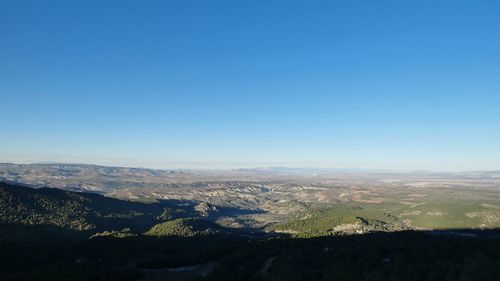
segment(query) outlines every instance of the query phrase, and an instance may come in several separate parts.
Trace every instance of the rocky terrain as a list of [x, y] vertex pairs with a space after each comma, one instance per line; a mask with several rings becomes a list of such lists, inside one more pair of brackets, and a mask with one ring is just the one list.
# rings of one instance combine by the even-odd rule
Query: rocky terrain
[[219, 280], [498, 280], [499, 273], [500, 190], [498, 173], [486, 172], [452, 174], [420, 173], [380, 173], [354, 171], [267, 169], [225, 171], [165, 171], [80, 165], [22, 165], [2, 164], [0, 188], [0, 280], [7, 280]]
[[[219, 171], [177, 170], [173, 171], [71, 164], [38, 164], [28, 165], [0, 164], [0, 180], [19, 183], [34, 187], [50, 187], [73, 191], [95, 192], [114, 198], [144, 202], [167, 201], [187, 205], [202, 216], [223, 226], [233, 228], [250, 228], [264, 230], [276, 230], [275, 225], [320, 215], [336, 216], [335, 212], [326, 211], [318, 215], [317, 210], [334, 210], [340, 206], [374, 211], [368, 215], [386, 213], [397, 220], [397, 226], [391, 225], [387, 230], [404, 229], [491, 228], [500, 226], [500, 172], [439, 173], [421, 172], [406, 173], [324, 169], [296, 169], [278, 168]], [[355, 232], [365, 225], [367, 217], [352, 220], [338, 221], [338, 225], [321, 226], [317, 231]], [[287, 231], [281, 226], [281, 231]]]

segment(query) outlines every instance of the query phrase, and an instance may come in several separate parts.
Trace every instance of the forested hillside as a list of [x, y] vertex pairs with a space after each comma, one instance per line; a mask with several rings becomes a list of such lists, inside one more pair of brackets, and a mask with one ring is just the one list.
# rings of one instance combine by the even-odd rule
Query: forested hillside
[[160, 205], [138, 203], [119, 200], [94, 194], [70, 192], [57, 189], [45, 188], [35, 189], [0, 183], [0, 222], [6, 224], [43, 225], [50, 225], [73, 230], [93, 230], [116, 229], [127, 227], [140, 228], [153, 224], [161, 210]]
[[[439, 232], [418, 232], [405, 229], [399, 219], [386, 212], [355, 204], [337, 204], [333, 206], [314, 206], [292, 219], [267, 228], [290, 233], [275, 234], [262, 232], [258, 235], [251, 230], [230, 230], [205, 219], [198, 205], [179, 202], [175, 205], [167, 202], [143, 203], [124, 201], [93, 194], [78, 193], [46, 188], [37, 189], [0, 183], [0, 280], [243, 280], [497, 280], [500, 276], [498, 231], [494, 229], [484, 230], [450, 230]], [[292, 234], [299, 237], [326, 236], [306, 239], [288, 237]]]

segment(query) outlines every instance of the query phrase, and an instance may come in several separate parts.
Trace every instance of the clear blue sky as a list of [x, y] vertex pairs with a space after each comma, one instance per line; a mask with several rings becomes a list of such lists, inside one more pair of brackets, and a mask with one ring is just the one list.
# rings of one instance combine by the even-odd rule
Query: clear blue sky
[[0, 3], [0, 162], [60, 161], [158, 167], [221, 167], [281, 165], [451, 170], [480, 169], [500, 169], [500, 1], [353, 0], [337, 1], [208, 0], [148, 1], [37, 1], [7, 0]]

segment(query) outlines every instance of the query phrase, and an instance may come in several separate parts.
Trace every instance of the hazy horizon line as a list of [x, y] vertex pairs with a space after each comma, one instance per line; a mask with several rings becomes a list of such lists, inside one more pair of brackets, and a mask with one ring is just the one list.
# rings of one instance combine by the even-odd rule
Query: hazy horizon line
[[[348, 166], [325, 166], [303, 165], [299, 165], [299, 162], [281, 163], [281, 165], [276, 162], [275, 165], [260, 165], [248, 166], [251, 163], [259, 163], [257, 162], [223, 161], [202, 161], [198, 162], [182, 161], [164, 162], [164, 164], [170, 164], [169, 167], [160, 167], [122, 163], [79, 162], [71, 161], [52, 161], [1, 161], [0, 164], [27, 165], [83, 165], [116, 168], [151, 169], [152, 170], [181, 170], [204, 171], [225, 171], [278, 169], [314, 170], [315, 169], [319, 170], [356, 171], [361, 171], [375, 173], [391, 172], [392, 173], [409, 173], [416, 172], [439, 173], [454, 173], [477, 172], [500, 172], [500, 169], [480, 169], [458, 170], [437, 170], [421, 168], [411, 169], [380, 168], [370, 167]], [[181, 167], [184, 165], [206, 165], [220, 163], [228, 164], [243, 163], [247, 164], [247, 166], [219, 167], [221, 166], [201, 167]]]

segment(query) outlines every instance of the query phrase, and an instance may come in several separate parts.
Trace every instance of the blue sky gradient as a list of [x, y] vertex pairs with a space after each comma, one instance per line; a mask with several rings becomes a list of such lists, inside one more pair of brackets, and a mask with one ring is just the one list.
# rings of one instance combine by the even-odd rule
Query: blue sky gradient
[[500, 169], [500, 1], [349, 0], [343, 1], [190, 1], [21, 1], [0, 2], [0, 162], [78, 162], [163, 168], [222, 168], [283, 165], [375, 168], [380, 169], [485, 170]]

